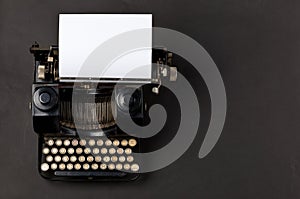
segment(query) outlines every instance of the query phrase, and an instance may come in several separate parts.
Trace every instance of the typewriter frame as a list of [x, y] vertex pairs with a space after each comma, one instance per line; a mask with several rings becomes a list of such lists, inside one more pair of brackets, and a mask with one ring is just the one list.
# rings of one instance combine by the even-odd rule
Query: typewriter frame
[[[38, 43], [34, 43], [30, 49], [30, 51], [34, 56], [34, 80], [32, 86], [32, 100], [31, 105], [33, 121], [33, 126], [34, 130], [39, 136], [38, 143], [38, 164], [41, 165], [45, 156], [42, 152], [43, 148], [46, 144], [45, 139], [52, 137], [64, 138], [69, 137], [78, 138], [77, 129], [67, 128], [61, 124], [60, 102], [64, 89], [72, 89], [74, 82], [60, 82], [58, 71], [58, 46], [51, 46], [48, 48], [40, 48]], [[129, 173], [120, 171], [114, 172], [116, 171], [82, 171], [62, 172], [58, 176], [56, 171], [42, 171], [40, 165], [38, 171], [42, 177], [52, 180], [72, 180], [85, 180], [108, 181], [123, 181], [134, 180], [139, 177], [139, 173]], [[166, 49], [160, 48], [162, 49], [153, 49], [152, 54], [152, 62], [157, 64], [152, 69], [152, 79], [153, 87], [152, 92], [158, 94], [161, 80], [169, 75], [172, 82], [176, 80], [177, 71], [175, 67], [166, 68], [164, 65], [172, 65], [172, 53], [169, 53]], [[132, 137], [123, 132], [115, 125], [110, 127], [103, 131], [87, 130], [83, 132], [83, 137], [103, 136], [105, 134], [108, 138], [113, 139], [117, 137]], [[144, 105], [144, 98], [142, 88], [139, 92], [141, 93], [141, 103], [135, 116], [137, 123], [143, 124], [143, 118], [147, 111]], [[80, 83], [76, 83], [77, 86], [82, 87], [83, 92], [88, 92], [91, 87], [95, 87], [95, 84], [99, 84], [99, 80], [93, 81], [83, 81]], [[112, 89], [114, 84], [105, 80], [100, 80], [100, 90], [105, 88]], [[136, 148], [134, 148], [134, 152], [138, 153], [141, 149], [139, 138], [136, 137], [137, 143]], [[49, 96], [41, 96], [40, 94], [44, 89], [50, 96], [50, 102], [49, 100]], [[124, 81], [124, 87], [130, 87], [130, 83]], [[41, 103], [41, 101], [45, 101], [48, 103]]]

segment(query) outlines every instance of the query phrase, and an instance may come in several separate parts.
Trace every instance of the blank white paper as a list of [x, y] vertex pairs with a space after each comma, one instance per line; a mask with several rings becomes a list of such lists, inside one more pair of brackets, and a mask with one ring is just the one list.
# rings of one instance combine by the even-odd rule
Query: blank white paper
[[[60, 78], [122, 78], [145, 79], [151, 79], [152, 43], [152, 14], [59, 14], [59, 74]], [[103, 54], [97, 54], [97, 49], [101, 48], [105, 42], [109, 45], [111, 40], [116, 36], [129, 31], [137, 30], [140, 29], [148, 29], [142, 35], [140, 34], [138, 39], [134, 38], [130, 38], [129, 40], [117, 42], [120, 47], [124, 47], [139, 40], [140, 44], [146, 49], [132, 49], [126, 53], [112, 59], [109, 65], [101, 63], [101, 59], [111, 56], [108, 54], [115, 51], [110, 49]]]

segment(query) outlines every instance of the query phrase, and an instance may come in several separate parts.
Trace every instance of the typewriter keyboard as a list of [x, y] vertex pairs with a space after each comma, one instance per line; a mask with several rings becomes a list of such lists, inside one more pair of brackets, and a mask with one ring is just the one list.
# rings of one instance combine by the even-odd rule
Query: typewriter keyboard
[[119, 139], [101, 138], [76, 139], [53, 137], [46, 137], [42, 146], [42, 155], [40, 168], [42, 172], [67, 171], [113, 171], [111, 170], [123, 171], [138, 172], [140, 168], [133, 155], [133, 151], [137, 150], [138, 144], [137, 139], [131, 138], [123, 138]]

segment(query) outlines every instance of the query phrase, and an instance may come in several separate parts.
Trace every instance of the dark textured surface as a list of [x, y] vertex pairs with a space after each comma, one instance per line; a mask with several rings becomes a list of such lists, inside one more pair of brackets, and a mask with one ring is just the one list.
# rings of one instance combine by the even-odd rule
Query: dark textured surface
[[[193, 1], [165, 0], [161, 1], [129, 0], [118, 1], [104, 0], [54, 0], [50, 1], [32, 0], [23, 1], [11, 0], [0, 0], [0, 83], [1, 87], [0, 100], [0, 158], [0, 198], [70, 198], [74, 199], [93, 198], [209, 198], [238, 199], [242, 198], [285, 199], [293, 199], [300, 198], [300, 151], [299, 146], [300, 77], [300, 2], [295, 0], [203, 0]], [[180, 31], [196, 39], [209, 52], [221, 71], [226, 87], [228, 99], [228, 115], [222, 136], [213, 151], [203, 160], [196, 159], [203, 135], [199, 135], [188, 151], [177, 161], [165, 169], [146, 175], [145, 179], [131, 183], [70, 183], [46, 181], [40, 177], [37, 171], [37, 136], [33, 133], [28, 103], [31, 97], [32, 68], [32, 57], [27, 50], [34, 40], [46, 45], [57, 43], [58, 13], [153, 13], [156, 26], [166, 27]]]

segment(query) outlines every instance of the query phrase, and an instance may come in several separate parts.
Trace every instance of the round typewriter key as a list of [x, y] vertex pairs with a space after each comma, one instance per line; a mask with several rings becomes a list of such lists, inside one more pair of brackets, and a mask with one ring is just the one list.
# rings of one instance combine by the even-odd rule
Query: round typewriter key
[[51, 151], [52, 154], [56, 154], [58, 151], [58, 149], [56, 148], [52, 148]]
[[51, 139], [50, 140], [49, 139], [47, 143], [49, 146], [53, 146], [54, 145], [54, 141]]
[[66, 153], [66, 149], [64, 148], [60, 148], [59, 151], [60, 154], [65, 154]]
[[62, 141], [63, 140], [57, 139], [55, 143], [57, 146], [61, 146], [62, 145]]
[[98, 148], [94, 148], [93, 150], [93, 154], [99, 154], [100, 150]]
[[110, 154], [115, 154], [116, 152], [115, 148], [110, 148], [109, 151]]
[[132, 147], [136, 146], [137, 142], [135, 139], [129, 139], [128, 144], [130, 144], [128, 145]]
[[132, 153], [132, 150], [130, 148], [126, 148], [125, 151], [126, 154], [128, 155]]
[[109, 156], [104, 156], [103, 159], [104, 162], [109, 162], [110, 160]]
[[78, 163], [74, 165], [74, 168], [77, 170], [79, 170], [81, 167], [82, 166]]
[[103, 171], [104, 170], [107, 168], [107, 165], [103, 163], [100, 165], [100, 167]]
[[118, 158], [117, 156], [112, 156], [111, 159], [112, 162], [117, 162]]
[[95, 144], [95, 140], [94, 139], [90, 139], [89, 141], [89, 145], [92, 146], [96, 145]]
[[90, 166], [88, 166], [90, 165], [86, 163], [84, 164], [83, 165], [83, 169], [88, 170]]
[[108, 139], [108, 140], [105, 141], [105, 145], [107, 146], [111, 146], [112, 145], [112, 141]]
[[67, 163], [67, 168], [68, 170], [72, 170], [73, 168], [73, 164], [69, 163], [68, 165]]
[[74, 148], [68, 148], [68, 152], [69, 154], [73, 154], [74, 152]]
[[91, 168], [94, 170], [98, 169], [98, 164], [95, 163], [91, 165]]
[[106, 148], [102, 148], [101, 150], [101, 154], [106, 154], [107, 153], [107, 149]]
[[52, 162], [53, 161], [53, 157], [49, 155], [49, 156], [46, 157], [46, 161], [48, 162]]
[[118, 148], [117, 151], [117, 153], [121, 155], [122, 154], [124, 153], [124, 149], [122, 148]]
[[127, 140], [123, 139], [121, 142], [122, 147], [123, 146], [127, 146], [128, 142]]
[[120, 164], [116, 164], [116, 168], [117, 170], [121, 170], [122, 168], [122, 164], [118, 163]]
[[133, 162], [134, 159], [133, 156], [128, 156], [127, 158], [127, 162]]
[[115, 169], [115, 165], [111, 163], [111, 164], [108, 165], [108, 167], [110, 170], [114, 170]]
[[72, 142], [72, 146], [77, 146], [78, 144], [78, 140], [77, 139], [73, 139]]
[[95, 160], [96, 162], [100, 162], [101, 161], [101, 157], [99, 156], [95, 156]]
[[42, 165], [41, 163], [41, 169], [42, 171], [46, 171], [49, 170], [49, 165], [47, 163], [43, 163]]
[[89, 148], [85, 148], [84, 151], [85, 154], [90, 154], [91, 153], [91, 149]]
[[88, 162], [92, 162], [94, 160], [93, 156], [88, 156], [87, 159]]
[[60, 170], [64, 170], [65, 168], [65, 164], [61, 163], [60, 165], [59, 163], [59, 168]]
[[120, 143], [119, 140], [114, 140], [113, 143], [114, 146], [119, 146]]
[[49, 148], [43, 148], [43, 154], [48, 154], [50, 152]]
[[54, 170], [58, 169], [57, 168], [57, 164], [56, 163], [52, 163], [51, 165], [51, 169]]
[[81, 146], [85, 146], [86, 144], [86, 140], [83, 139], [79, 141], [79, 143]]
[[83, 149], [81, 148], [77, 148], [76, 151], [77, 154], [81, 154], [83, 151]]
[[62, 161], [64, 162], [68, 162], [69, 161], [69, 157], [66, 155], [62, 157]]
[[70, 141], [69, 140], [65, 140], [64, 143], [65, 146], [69, 146], [70, 145]]
[[77, 160], [76, 156], [71, 156], [70, 159], [71, 162], [75, 162]]
[[85, 161], [85, 157], [83, 156], [79, 156], [78, 161], [80, 162], [84, 162]]
[[133, 172], [137, 172], [139, 169], [139, 165], [137, 164], [133, 164], [131, 165], [131, 169]]
[[124, 156], [120, 156], [119, 159], [120, 162], [125, 162], [126, 158]]
[[97, 140], [97, 144], [98, 146], [102, 146], [103, 145], [103, 141], [104, 140], [101, 139]]
[[56, 155], [54, 159], [55, 161], [56, 162], [60, 162], [61, 161], [61, 157], [57, 155], [57, 157]]
[[130, 165], [128, 164], [124, 164], [124, 168], [125, 170], [129, 170], [130, 169]]

